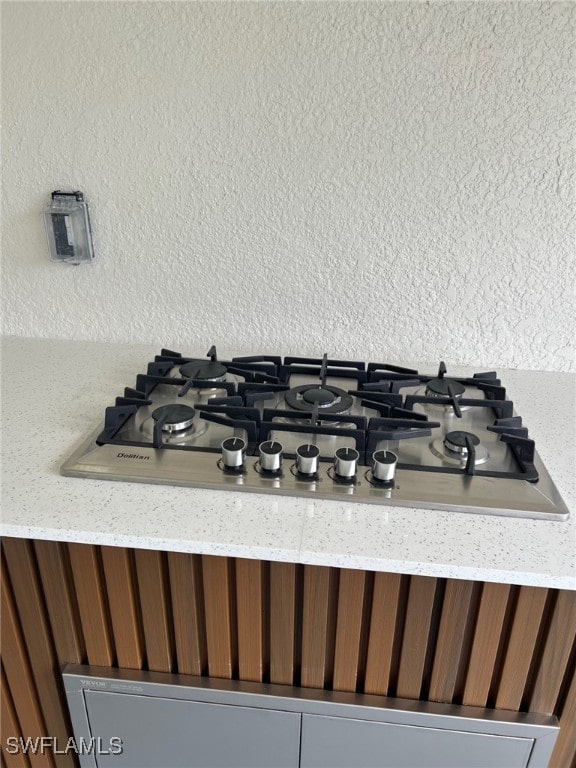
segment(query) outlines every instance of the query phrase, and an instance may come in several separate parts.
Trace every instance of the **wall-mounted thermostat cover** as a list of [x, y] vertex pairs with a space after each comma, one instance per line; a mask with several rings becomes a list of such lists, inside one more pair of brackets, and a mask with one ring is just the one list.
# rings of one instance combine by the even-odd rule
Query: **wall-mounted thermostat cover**
[[84, 200], [83, 193], [78, 191], [72, 192], [53, 191], [51, 197], [51, 203], [44, 211], [44, 218], [50, 253], [50, 261], [78, 264], [92, 261], [94, 257], [91, 228], [87, 204]]

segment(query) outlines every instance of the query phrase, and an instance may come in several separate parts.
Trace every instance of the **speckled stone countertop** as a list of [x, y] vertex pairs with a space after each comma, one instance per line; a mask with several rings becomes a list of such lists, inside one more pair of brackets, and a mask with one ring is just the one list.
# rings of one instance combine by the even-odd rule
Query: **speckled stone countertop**
[[[329, 501], [64, 477], [59, 474], [60, 463], [102, 422], [104, 410], [160, 350], [155, 346], [62, 341], [9, 337], [2, 340], [2, 535], [234, 556], [571, 589], [576, 589], [575, 436], [575, 376], [563, 373], [499, 370], [504, 384], [536, 443], [537, 449], [572, 514], [567, 523]], [[200, 354], [199, 350], [185, 349], [186, 354]], [[466, 373], [465, 369], [450, 368], [453, 373]]]

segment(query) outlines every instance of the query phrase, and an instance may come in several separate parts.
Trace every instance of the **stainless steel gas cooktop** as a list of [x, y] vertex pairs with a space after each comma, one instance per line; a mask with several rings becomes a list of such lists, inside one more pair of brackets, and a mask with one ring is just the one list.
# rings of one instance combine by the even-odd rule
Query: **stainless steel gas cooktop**
[[60, 468], [63, 475], [310, 497], [376, 504], [562, 520], [570, 514], [535, 450], [534, 444], [495, 372], [479, 372], [468, 378], [451, 377], [442, 361], [437, 372], [427, 373], [387, 364], [317, 358], [262, 356], [219, 360], [214, 346], [205, 358], [192, 358], [165, 349], [105, 413], [104, 423]]

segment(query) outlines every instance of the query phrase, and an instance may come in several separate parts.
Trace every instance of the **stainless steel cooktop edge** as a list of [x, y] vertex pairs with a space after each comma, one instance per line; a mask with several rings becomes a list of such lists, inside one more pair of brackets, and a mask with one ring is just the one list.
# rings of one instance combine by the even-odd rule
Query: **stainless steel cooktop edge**
[[358, 475], [356, 483], [335, 483], [328, 474], [331, 463], [322, 460], [317, 481], [303, 481], [293, 474], [290, 458], [285, 459], [281, 474], [274, 477], [266, 477], [257, 472], [257, 457], [247, 457], [245, 472], [237, 475], [224, 473], [218, 464], [219, 455], [213, 452], [181, 451], [159, 451], [151, 448], [96, 444], [95, 440], [100, 431], [99, 427], [60, 468], [64, 476], [181, 486], [215, 490], [228, 490], [340, 501], [347, 500], [374, 505], [406, 507], [557, 521], [567, 520], [570, 513], [537, 454], [535, 460], [540, 476], [539, 483], [475, 476], [464, 478], [464, 485], [451, 483], [453, 475], [398, 468], [393, 485], [389, 488], [372, 485], [366, 467]]

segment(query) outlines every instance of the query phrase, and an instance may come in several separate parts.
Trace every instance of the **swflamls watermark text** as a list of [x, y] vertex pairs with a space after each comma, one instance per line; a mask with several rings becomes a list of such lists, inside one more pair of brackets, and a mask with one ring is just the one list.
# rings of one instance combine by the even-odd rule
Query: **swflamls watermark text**
[[118, 755], [123, 753], [123, 741], [118, 737], [112, 737], [107, 741], [100, 737], [78, 738], [70, 737], [64, 742], [56, 737], [49, 736], [33, 737], [20, 737], [12, 736], [6, 738], [4, 749], [8, 754], [43, 754], [50, 753], [56, 755], [76, 754], [81, 755]]

